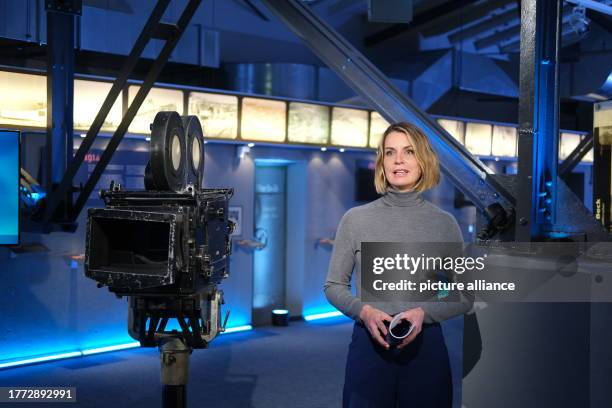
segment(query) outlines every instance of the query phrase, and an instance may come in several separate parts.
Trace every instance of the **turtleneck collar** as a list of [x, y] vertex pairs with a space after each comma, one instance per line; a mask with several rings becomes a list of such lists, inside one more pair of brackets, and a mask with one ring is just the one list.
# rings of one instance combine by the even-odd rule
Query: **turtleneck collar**
[[390, 206], [407, 207], [419, 206], [423, 204], [424, 200], [419, 192], [415, 191], [401, 192], [393, 188], [388, 188], [387, 193], [382, 197], [382, 201], [386, 204]]

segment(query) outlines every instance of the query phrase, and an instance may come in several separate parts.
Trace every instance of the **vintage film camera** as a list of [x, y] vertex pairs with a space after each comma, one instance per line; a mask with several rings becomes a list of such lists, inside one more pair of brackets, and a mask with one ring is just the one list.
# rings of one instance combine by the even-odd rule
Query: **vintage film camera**
[[[150, 159], [145, 171], [145, 191], [123, 191], [120, 185], [112, 183], [109, 190], [103, 190], [99, 193], [105, 204], [104, 208], [89, 209], [86, 240], [85, 275], [119, 296], [129, 296], [129, 334], [144, 346], [157, 346], [164, 338], [179, 338], [190, 348], [204, 348], [225, 326], [221, 322], [220, 309], [223, 302], [222, 293], [216, 286], [227, 276], [231, 249], [230, 235], [234, 225], [228, 218], [228, 202], [233, 194], [233, 189], [203, 189], [204, 149], [203, 133], [198, 118], [194, 116], [181, 117], [177, 112], [158, 112], [151, 126]], [[166, 330], [170, 318], [179, 322], [180, 330]]]

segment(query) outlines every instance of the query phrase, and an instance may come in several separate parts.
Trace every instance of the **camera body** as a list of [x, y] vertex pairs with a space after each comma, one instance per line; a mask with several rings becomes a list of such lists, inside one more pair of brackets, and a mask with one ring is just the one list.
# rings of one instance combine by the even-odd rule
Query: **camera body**
[[100, 193], [105, 202], [105, 208], [89, 209], [88, 218], [85, 269], [86, 275], [118, 294], [124, 295], [141, 294], [168, 294], [187, 295], [196, 293], [211, 285], [218, 285], [228, 274], [228, 264], [231, 247], [229, 236], [233, 225], [227, 218], [227, 205], [233, 191], [229, 189], [211, 189], [181, 193], [149, 191], [123, 191], [116, 189]]
[[[228, 218], [228, 203], [233, 194], [233, 189], [203, 189], [204, 147], [203, 134], [198, 118], [193, 116], [181, 117], [177, 112], [158, 112], [151, 127], [150, 160], [146, 167], [144, 178], [145, 190], [126, 191], [112, 181], [109, 190], [101, 190], [100, 195], [104, 202], [104, 208], [88, 209], [84, 274], [119, 296], [128, 296], [130, 304], [128, 323], [129, 334], [143, 345], [153, 347], [169, 337], [179, 337], [191, 348], [203, 348], [219, 333], [225, 329], [220, 316], [223, 297], [217, 286], [229, 274], [230, 236], [235, 225]], [[181, 331], [165, 329], [169, 319], [177, 319]]]

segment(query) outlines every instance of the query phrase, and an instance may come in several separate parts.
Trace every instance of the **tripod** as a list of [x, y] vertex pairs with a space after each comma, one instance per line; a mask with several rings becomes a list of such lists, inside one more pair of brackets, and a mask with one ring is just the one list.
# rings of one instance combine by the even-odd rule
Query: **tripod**
[[[222, 292], [212, 288], [206, 292], [189, 295], [168, 296], [152, 295], [130, 296], [129, 308], [128, 329], [130, 336], [140, 341], [142, 347], [159, 347], [161, 362], [162, 408], [187, 408], [187, 396], [186, 389], [188, 381], [189, 357], [193, 349], [207, 348], [209, 343], [220, 333], [224, 331], [229, 315], [229, 311], [226, 315], [222, 326], [220, 322], [220, 309], [223, 302]], [[169, 319], [177, 319], [181, 330], [165, 330]]]
[[186, 386], [188, 382], [189, 359], [192, 349], [179, 337], [169, 337], [162, 340], [159, 347], [161, 360], [162, 403], [162, 408], [187, 408], [187, 401]]

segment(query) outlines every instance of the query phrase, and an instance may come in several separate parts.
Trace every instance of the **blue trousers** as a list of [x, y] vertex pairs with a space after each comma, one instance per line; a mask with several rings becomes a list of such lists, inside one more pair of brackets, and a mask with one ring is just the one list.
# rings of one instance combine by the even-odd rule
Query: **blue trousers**
[[378, 345], [361, 323], [355, 323], [347, 359], [343, 400], [343, 408], [452, 408], [452, 382], [449, 359], [440, 324], [423, 325], [423, 330], [412, 343], [400, 350], [394, 348], [387, 350]]

